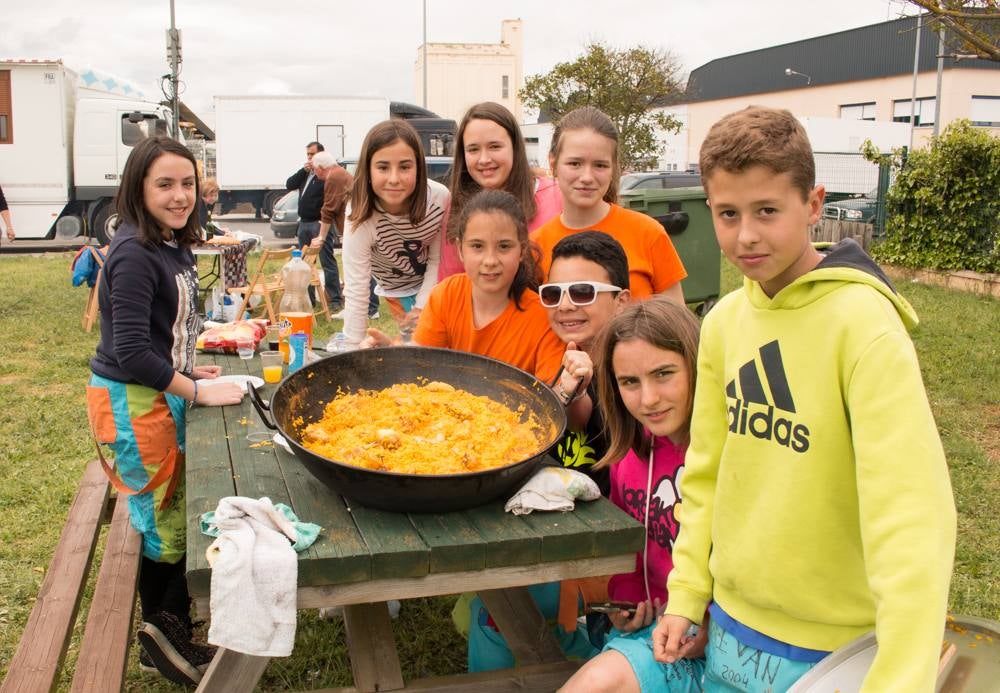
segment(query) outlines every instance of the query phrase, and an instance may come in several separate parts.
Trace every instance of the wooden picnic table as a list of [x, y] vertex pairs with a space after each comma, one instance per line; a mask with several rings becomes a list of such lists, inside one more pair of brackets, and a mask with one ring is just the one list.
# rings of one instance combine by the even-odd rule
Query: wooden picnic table
[[[274, 445], [251, 448], [246, 433], [263, 428], [247, 397], [240, 406], [189, 408], [187, 422], [187, 580], [200, 615], [207, 618], [211, 571], [204, 553], [213, 539], [199, 532], [199, 517], [226, 496], [266, 497], [289, 505], [301, 519], [324, 527], [316, 543], [298, 555], [298, 609], [343, 606], [354, 686], [343, 691], [430, 690], [553, 690], [580, 664], [567, 661], [524, 586], [570, 578], [606, 575], [630, 571], [643, 540], [643, 526], [605, 499], [579, 504], [572, 513], [534, 513], [518, 518], [503, 511], [503, 500], [465, 511], [436, 514], [389, 513], [352, 504], [315, 479], [295, 456]], [[477, 591], [515, 654], [517, 669], [403, 682], [386, 600], [454, 594], [467, 591]], [[267, 665], [268, 659], [220, 649], [197, 690], [252, 690]], [[232, 355], [201, 355], [200, 361], [221, 364], [225, 373], [260, 374], [259, 357], [245, 362]], [[277, 386], [265, 386], [266, 395]]]

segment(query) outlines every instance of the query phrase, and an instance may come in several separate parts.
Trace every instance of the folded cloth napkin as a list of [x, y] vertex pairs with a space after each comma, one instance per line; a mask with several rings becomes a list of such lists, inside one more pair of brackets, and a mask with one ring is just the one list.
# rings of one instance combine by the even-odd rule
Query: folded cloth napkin
[[[292, 546], [294, 551], [301, 552], [313, 544], [316, 540], [322, 528], [314, 523], [301, 522], [293, 510], [284, 503], [276, 503], [273, 507], [292, 523], [298, 538]], [[202, 514], [200, 521], [200, 530], [203, 534], [215, 538], [220, 535], [220, 530], [215, 521], [215, 511], [209, 511]], [[292, 452], [286, 441], [282, 438], [278, 441], [280, 434], [275, 434], [275, 442], [281, 444], [287, 451]]]
[[219, 535], [208, 551], [216, 556], [212, 566], [210, 603], [211, 621], [208, 637], [208, 643], [246, 654], [275, 657], [291, 655], [296, 627], [297, 556], [291, 545], [298, 539], [294, 526], [266, 497], [257, 499], [236, 496], [222, 498], [215, 511], [214, 524], [218, 527]]
[[571, 511], [575, 508], [574, 499], [587, 501], [594, 500], [601, 496], [598, 485], [589, 477], [581, 472], [561, 467], [543, 467], [511, 497], [505, 506], [505, 511], [518, 515], [530, 514], [533, 510], [558, 511]]

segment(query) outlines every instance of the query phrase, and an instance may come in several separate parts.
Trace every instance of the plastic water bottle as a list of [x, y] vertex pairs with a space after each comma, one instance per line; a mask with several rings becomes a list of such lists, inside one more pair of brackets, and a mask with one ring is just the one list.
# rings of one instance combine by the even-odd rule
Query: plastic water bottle
[[328, 352], [339, 353], [349, 351], [351, 350], [351, 346], [345, 333], [341, 331], [335, 334], [328, 343], [327, 350]]
[[303, 332], [307, 335], [308, 347], [312, 345], [312, 305], [308, 295], [308, 289], [312, 276], [312, 269], [302, 258], [301, 250], [294, 249], [290, 260], [282, 267], [282, 273], [284, 292], [279, 304], [279, 324], [280, 328], [279, 349], [283, 354], [285, 362], [289, 362], [288, 338], [293, 332]]

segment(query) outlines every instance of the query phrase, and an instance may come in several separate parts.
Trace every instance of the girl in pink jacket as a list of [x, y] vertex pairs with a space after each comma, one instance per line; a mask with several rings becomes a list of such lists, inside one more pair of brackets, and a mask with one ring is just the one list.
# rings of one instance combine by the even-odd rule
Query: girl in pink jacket
[[667, 601], [666, 578], [672, 567], [671, 549], [678, 532], [681, 502], [678, 490], [684, 464], [694, 389], [699, 324], [687, 308], [660, 296], [630, 305], [606, 325], [596, 349], [598, 399], [610, 439], [608, 453], [595, 465], [595, 469], [611, 464], [611, 501], [646, 525], [645, 549], [636, 556], [635, 571], [612, 577], [607, 587], [610, 600], [635, 603], [635, 609], [608, 614], [613, 628], [602, 653], [585, 664], [565, 685], [562, 691], [662, 691], [691, 693], [701, 690], [705, 630], [700, 637], [699, 659], [683, 659], [669, 665], [654, 661], [648, 643], [656, 616]]

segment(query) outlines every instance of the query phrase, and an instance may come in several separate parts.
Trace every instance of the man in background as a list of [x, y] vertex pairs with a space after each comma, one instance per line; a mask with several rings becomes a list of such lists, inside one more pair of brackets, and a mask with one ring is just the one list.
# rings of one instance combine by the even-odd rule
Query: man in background
[[312, 239], [311, 245], [321, 248], [319, 258], [324, 274], [325, 291], [330, 309], [335, 312], [341, 310], [343, 299], [340, 284], [338, 267], [334, 253], [335, 242], [338, 236], [343, 233], [346, 210], [349, 200], [353, 183], [353, 176], [337, 163], [333, 155], [328, 152], [320, 151], [312, 157], [311, 161], [314, 173], [323, 183], [323, 200], [320, 211], [320, 219], [318, 235]]
[[315, 141], [309, 143], [306, 148], [307, 160], [299, 170], [286, 180], [286, 190], [299, 190], [298, 212], [299, 220], [297, 232], [297, 238], [300, 248], [309, 245], [314, 238], [318, 236], [320, 229], [320, 214], [323, 201], [324, 188], [323, 181], [316, 176], [312, 162], [313, 157], [318, 153], [325, 150], [321, 143]]

